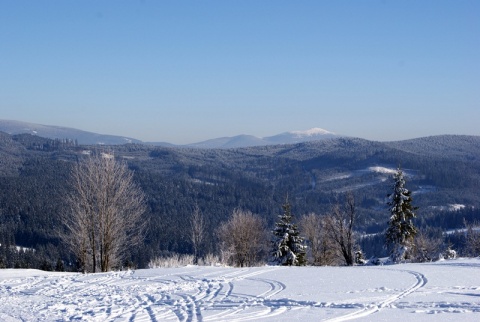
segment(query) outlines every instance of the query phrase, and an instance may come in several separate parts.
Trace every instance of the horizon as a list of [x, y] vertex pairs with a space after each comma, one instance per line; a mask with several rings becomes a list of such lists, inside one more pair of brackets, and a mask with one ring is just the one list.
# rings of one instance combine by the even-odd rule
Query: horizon
[[[469, 136], [480, 136], [478, 135], [461, 134], [444, 133], [442, 134], [428, 135], [396, 140], [378, 140], [370, 139], [357, 135], [344, 135], [341, 133], [336, 133], [323, 128], [318, 127], [302, 130], [291, 130], [278, 133], [273, 133], [262, 137], [247, 133], [243, 133], [229, 136], [223, 136], [207, 138], [201, 141], [196, 141], [178, 144], [172, 142], [156, 140], [157, 141], [145, 141], [135, 137], [131, 137], [120, 134], [110, 133], [91, 132], [80, 128], [73, 128], [60, 125], [44, 124], [39, 124], [16, 120], [12, 120], [0, 119], [0, 124], [2, 121], [23, 123], [35, 126], [35, 125], [40, 126], [51, 127], [74, 130], [87, 132], [92, 134], [105, 135], [128, 139], [139, 140], [142, 144], [162, 143], [171, 144], [175, 146], [192, 145], [213, 140], [231, 138], [242, 136], [252, 136], [260, 139], [264, 139], [275, 136], [285, 134], [302, 134], [309, 137], [314, 132], [325, 132], [323, 134], [333, 135], [339, 138], [343, 137], [346, 138], [356, 138], [380, 142], [393, 142], [437, 136], [450, 136], [448, 135], [457, 136], [455, 135], [462, 136], [464, 135]], [[28, 129], [34, 131], [36, 131], [35, 129]], [[43, 137], [41, 134], [37, 136]], [[26, 131], [21, 133], [27, 133]], [[33, 134], [37, 135], [37, 133]]]
[[188, 144], [220, 137], [230, 137], [244, 134], [265, 137], [291, 131], [302, 131], [317, 127], [342, 135], [378, 141], [395, 141], [442, 134], [480, 135], [478, 124], [480, 117], [480, 44], [476, 41], [480, 33], [480, 23], [476, 14], [480, 9], [479, 1], [450, 2], [446, 1], [368, 1], [363, 3], [266, 1], [161, 3], [148, 1], [104, 3], [85, 1], [77, 3], [52, 1], [45, 3], [29, 2], [28, 6], [18, 2], [0, 3], [0, 41], [5, 44], [0, 62], [0, 73], [7, 76], [0, 79], [0, 118], [31, 123], [67, 127], [97, 133], [135, 138], [147, 142], [167, 142], [175, 144]]

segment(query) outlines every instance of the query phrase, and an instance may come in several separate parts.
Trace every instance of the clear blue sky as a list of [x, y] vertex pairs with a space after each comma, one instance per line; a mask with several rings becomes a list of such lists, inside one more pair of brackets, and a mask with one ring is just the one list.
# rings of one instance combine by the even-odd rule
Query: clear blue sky
[[302, 130], [319, 127], [341, 134], [376, 140], [393, 140], [440, 134], [463, 134], [480, 135], [480, 1], [417, 1], [257, 1], [43, 1], [1, 0], [0, 5], [0, 119], [11, 119], [43, 124], [68, 126], [101, 133], [129, 136], [148, 141], [164, 141], [181, 144], [222, 136], [245, 134], [268, 136], [291, 130]]

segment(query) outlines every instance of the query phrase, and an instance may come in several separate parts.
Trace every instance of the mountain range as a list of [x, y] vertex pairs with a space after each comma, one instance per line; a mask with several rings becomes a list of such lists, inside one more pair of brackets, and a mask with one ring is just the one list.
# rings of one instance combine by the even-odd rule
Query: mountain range
[[205, 148], [237, 148], [272, 145], [283, 144], [292, 144], [313, 141], [336, 137], [336, 134], [320, 128], [314, 128], [304, 131], [294, 131], [286, 132], [272, 136], [262, 138], [250, 135], [241, 135], [230, 137], [218, 138], [187, 145], [190, 147]]
[[[461, 229], [465, 222], [480, 220], [480, 198], [478, 191], [480, 180], [480, 136], [442, 135], [395, 142], [381, 142], [341, 136], [292, 144], [279, 144], [288, 140], [298, 141], [325, 138], [332, 134], [318, 129], [302, 132], [292, 132], [271, 137], [255, 139], [247, 135], [210, 141], [210, 146], [234, 146], [240, 142], [269, 143], [276, 145], [254, 146], [228, 149], [224, 148], [170, 147], [147, 144], [83, 145], [78, 137], [78, 145], [69, 140], [54, 140], [40, 136], [45, 134], [45, 128], [24, 126], [32, 132], [25, 134], [8, 134], [0, 131], [0, 244], [9, 240], [23, 247], [34, 248], [38, 254], [50, 254], [52, 261], [68, 256], [58, 239], [56, 230], [66, 209], [65, 200], [71, 189], [68, 178], [75, 163], [91, 154], [109, 153], [128, 165], [134, 174], [135, 181], [146, 195], [147, 208], [145, 215], [149, 227], [142, 250], [135, 257], [140, 267], [145, 267], [149, 259], [167, 252], [187, 253], [191, 251], [189, 240], [189, 222], [193, 209], [197, 206], [204, 215], [210, 232], [205, 239], [205, 252], [213, 252], [216, 248], [215, 230], [231, 216], [234, 209], [248, 210], [260, 215], [268, 227], [273, 227], [287, 195], [297, 220], [309, 213], [328, 214], [336, 203], [341, 203], [342, 196], [348, 192], [354, 195], [359, 218], [356, 229], [361, 234], [380, 234], [384, 229], [389, 217], [385, 196], [391, 192], [392, 176], [399, 164], [406, 174], [406, 185], [412, 194], [418, 217], [416, 223], [423, 229], [428, 227], [443, 231]], [[370, 245], [361, 242], [367, 256], [384, 256], [383, 240]], [[118, 137], [118, 142], [125, 143], [125, 138]]]
[[129, 143], [143, 143], [157, 146], [182, 147], [190, 147], [211, 149], [240, 148], [244, 147], [261, 146], [281, 144], [292, 144], [319, 140], [336, 137], [336, 134], [320, 128], [313, 128], [306, 131], [296, 131], [286, 132], [272, 136], [262, 138], [251, 135], [239, 135], [231, 137], [222, 137], [185, 145], [176, 145], [164, 142], [143, 142], [140, 140], [128, 137], [95, 133], [72, 128], [58, 126], [44, 125], [12, 120], [0, 120], [0, 131], [11, 135], [20, 134], [30, 134], [46, 138], [64, 140], [64, 139], [73, 140], [82, 145], [117, 145]]
[[71, 140], [76, 140], [78, 144], [90, 145], [95, 144], [114, 145], [130, 143], [141, 143], [141, 141], [136, 139], [126, 137], [111, 135], [107, 135], [90, 132], [72, 128], [57, 126], [37, 124], [12, 120], [0, 120], [0, 131], [11, 135], [20, 134], [30, 134], [45, 138], [62, 140], [66, 139]]

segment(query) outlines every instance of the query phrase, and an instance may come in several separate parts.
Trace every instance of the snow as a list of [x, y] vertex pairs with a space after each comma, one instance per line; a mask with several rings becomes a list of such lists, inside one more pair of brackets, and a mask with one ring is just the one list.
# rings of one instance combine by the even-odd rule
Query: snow
[[304, 131], [291, 131], [290, 133], [294, 135], [298, 138], [305, 137], [320, 135], [331, 135], [335, 133], [331, 132], [330, 132], [321, 128], [311, 128], [311, 129]]
[[[458, 233], [465, 233], [469, 230], [466, 228], [459, 228], [457, 229], [448, 230], [443, 234], [450, 235]], [[475, 232], [480, 232], [480, 227], [475, 227], [475, 226], [471, 229]]]
[[332, 176], [324, 179], [323, 181], [325, 182], [339, 180], [347, 179], [352, 177], [352, 174], [337, 174], [339, 175]]
[[193, 179], [190, 181], [196, 184], [201, 184], [210, 185], [212, 186], [216, 184], [214, 183], [203, 180], [197, 179]]
[[[24, 252], [31, 251], [35, 252], [36, 250], [32, 248], [25, 247], [19, 246], [15, 246], [17, 251], [18, 252], [22, 252], [20, 251]], [[1, 243], [0, 245], [1, 247]]]
[[418, 186], [418, 189], [414, 191], [412, 191], [412, 194], [420, 194], [433, 192], [437, 189], [435, 188], [437, 187], [429, 185], [426, 185], [422, 186]]
[[0, 320], [8, 322], [17, 321], [60, 321], [73, 320], [96, 321], [310, 321], [343, 321], [355, 319], [361, 321], [450, 321], [454, 320], [475, 321], [480, 320], [480, 259], [460, 259], [424, 264], [407, 264], [384, 266], [330, 267], [266, 267], [246, 268], [204, 267], [191, 266], [180, 268], [151, 269], [93, 274], [59, 273], [44, 272], [36, 270], [0, 269]]
[[465, 208], [465, 205], [461, 204], [450, 204], [449, 206], [452, 210], [457, 211], [461, 210]]
[[114, 157], [114, 155], [109, 153], [102, 152], [101, 155], [102, 158], [107, 159], [113, 159]]
[[398, 171], [395, 169], [378, 166], [372, 166], [374, 167], [369, 167], [368, 170], [372, 172], [380, 173], [385, 174], [394, 174]]
[[[32, 248], [30, 248], [19, 246], [15, 246], [15, 247], [17, 251], [18, 252], [22, 252], [31, 251], [35, 252], [36, 250]], [[1, 242], [0, 245], [1, 246], [2, 246]]]
[[445, 206], [431, 206], [430, 208], [435, 210], [442, 211], [458, 211], [464, 209], [466, 206], [462, 204], [449, 204]]

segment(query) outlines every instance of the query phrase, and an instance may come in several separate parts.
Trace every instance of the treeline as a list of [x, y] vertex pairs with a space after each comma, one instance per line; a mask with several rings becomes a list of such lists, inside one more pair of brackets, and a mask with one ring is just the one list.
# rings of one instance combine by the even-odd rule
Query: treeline
[[76, 264], [76, 260], [71, 253], [65, 250], [65, 247], [61, 247], [59, 241], [54, 244], [50, 243], [37, 243], [35, 248], [30, 248], [19, 246], [16, 242], [14, 235], [11, 230], [4, 228], [0, 230], [0, 268], [34, 268], [49, 271], [77, 271], [78, 267]]
[[[195, 249], [189, 238], [190, 217], [196, 206], [205, 217], [206, 232], [202, 247], [202, 255], [218, 252], [218, 227], [227, 222], [236, 208], [259, 215], [269, 231], [273, 228], [287, 193], [299, 227], [303, 215], [313, 213], [325, 215], [330, 213], [338, 195], [351, 190], [355, 199], [357, 219], [355, 231], [360, 235], [381, 233], [385, 228], [389, 217], [385, 204], [391, 174], [372, 171], [370, 167], [378, 166], [396, 168], [400, 162], [404, 169], [416, 204], [419, 208], [417, 227], [438, 227], [446, 230], [464, 227], [463, 219], [472, 222], [480, 217], [478, 187], [480, 180], [480, 156], [474, 157], [470, 151], [477, 151], [472, 146], [476, 141], [460, 144], [462, 151], [456, 150], [453, 156], [429, 152], [428, 145], [412, 152], [389, 144], [346, 138], [293, 145], [224, 150], [213, 150], [164, 148], [133, 144], [121, 146], [79, 146], [74, 142], [50, 140], [28, 135], [12, 136], [0, 134], [0, 227], [10, 243], [42, 253], [42, 248], [56, 248], [57, 252], [49, 250], [45, 255], [54, 268], [60, 257], [65, 264], [65, 269], [75, 269], [75, 262], [64, 251], [57, 234], [61, 214], [68, 212], [64, 200], [70, 189], [68, 182], [72, 165], [90, 152], [110, 152], [117, 160], [126, 162], [130, 170], [134, 171], [134, 179], [146, 195], [148, 228], [143, 245], [131, 251], [129, 261], [140, 267], [146, 267], [152, 258], [172, 253], [193, 254]], [[384, 242], [372, 243], [370, 247], [359, 238], [358, 242], [366, 257], [382, 256]], [[458, 211], [443, 210], [435, 207], [461, 203], [467, 207]], [[9, 260], [8, 267], [16, 264]], [[41, 260], [36, 258], [36, 268]]]

